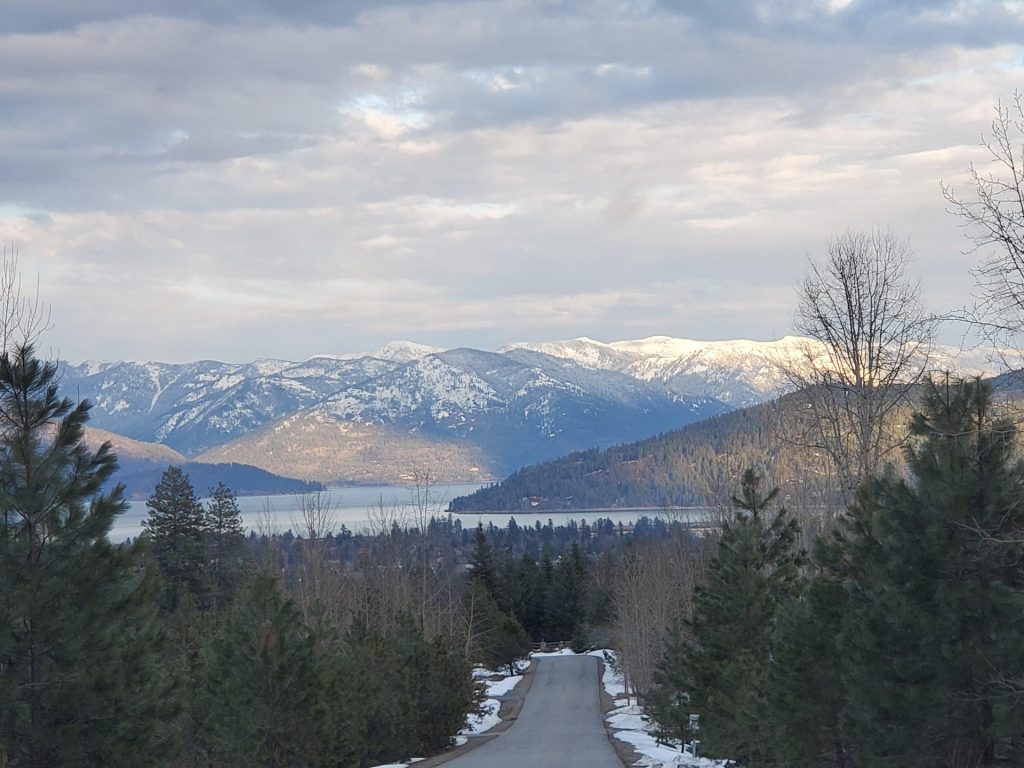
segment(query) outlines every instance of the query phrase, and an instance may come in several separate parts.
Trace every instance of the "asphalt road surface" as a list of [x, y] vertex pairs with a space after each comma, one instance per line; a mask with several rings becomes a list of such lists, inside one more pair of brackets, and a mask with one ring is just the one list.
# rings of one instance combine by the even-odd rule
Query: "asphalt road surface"
[[519, 717], [508, 730], [464, 755], [445, 764], [445, 768], [623, 768], [606, 735], [599, 699], [599, 666], [596, 658], [588, 656], [539, 657], [533, 681]]

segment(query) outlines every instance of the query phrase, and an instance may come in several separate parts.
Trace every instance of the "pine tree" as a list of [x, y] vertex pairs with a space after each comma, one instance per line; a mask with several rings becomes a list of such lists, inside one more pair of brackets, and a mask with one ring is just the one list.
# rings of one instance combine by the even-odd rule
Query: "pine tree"
[[419, 755], [436, 753], [450, 746], [453, 734], [459, 730], [473, 704], [474, 694], [470, 669], [463, 655], [440, 640], [428, 642], [420, 629], [409, 616], [402, 616], [385, 635], [361, 622], [354, 624], [345, 638], [345, 649], [338, 659], [338, 682], [334, 688], [344, 701], [357, 702], [356, 706], [341, 707], [335, 726], [349, 736], [355, 755], [332, 764], [366, 767]]
[[901, 478], [891, 471], [864, 484], [843, 525], [841, 571], [850, 594], [839, 643], [847, 698], [843, 723], [859, 766], [974, 766], [991, 760], [998, 737], [1024, 735], [1021, 715], [992, 684], [993, 677], [1022, 678], [1024, 627], [1024, 546], [1018, 533], [1024, 529], [1024, 466], [1015, 457], [1015, 430], [1011, 423], [992, 417], [990, 386], [980, 381], [955, 382], [929, 383], [920, 411], [911, 422], [912, 445], [905, 451], [910, 479]]
[[76, 405], [58, 396], [56, 364], [38, 361], [30, 345], [0, 357], [0, 565], [3, 583], [0, 592], [0, 744], [6, 745], [8, 765], [33, 768], [164, 765], [172, 748], [160, 729], [165, 718], [173, 714], [171, 690], [157, 663], [162, 647], [151, 578], [138, 575], [133, 548], [112, 546], [107, 538], [115, 517], [126, 509], [122, 485], [101, 491], [117, 469], [109, 443], [92, 452], [83, 441], [90, 406], [86, 401]]
[[209, 559], [210, 581], [214, 606], [218, 608], [229, 603], [242, 573], [245, 553], [245, 541], [240, 512], [234, 492], [220, 482], [216, 488], [211, 489], [210, 498], [206, 508], [205, 523]]
[[696, 736], [690, 729], [690, 714], [697, 714], [691, 693], [694, 684], [691, 667], [693, 651], [692, 642], [685, 635], [682, 627], [676, 626], [667, 641], [663, 655], [653, 674], [654, 687], [644, 695], [644, 705], [654, 723], [656, 737], [660, 742], [668, 744], [675, 742], [681, 744], [691, 740]]
[[206, 550], [206, 514], [196, 497], [188, 477], [178, 466], [168, 466], [146, 504], [149, 514], [142, 527], [165, 582], [163, 608], [170, 612], [176, 611], [183, 599], [183, 592], [188, 591], [195, 604], [205, 605], [208, 589], [208, 556]]
[[778, 621], [778, 631], [768, 675], [768, 708], [767, 725], [771, 729], [773, 753], [786, 765], [795, 768], [817, 768], [824, 765], [846, 768], [852, 764], [841, 726], [846, 694], [841, 676], [842, 664], [838, 641], [844, 615], [847, 611], [848, 595], [841, 580], [835, 576], [835, 548], [828, 542], [819, 542], [815, 556], [815, 570], [804, 585], [799, 598], [784, 605]]
[[497, 577], [493, 549], [487, 539], [482, 523], [479, 523], [475, 532], [472, 551], [469, 563], [471, 569], [472, 577], [480, 582], [492, 597], [497, 598], [496, 593]]
[[231, 612], [223, 628], [204, 649], [203, 674], [203, 737], [216, 764], [235, 767], [288, 768], [312, 764], [319, 752], [322, 727], [316, 716], [321, 713], [324, 682], [316, 662], [314, 638], [303, 624], [298, 609], [285, 595], [277, 576], [263, 572], [256, 575]]
[[554, 640], [579, 640], [585, 618], [587, 565], [586, 559], [577, 543], [573, 542], [569, 556], [561, 558], [553, 565], [547, 591], [545, 609], [545, 625], [548, 638]]
[[472, 578], [465, 595], [467, 613], [471, 616], [473, 643], [472, 658], [488, 669], [497, 670], [508, 668], [510, 674], [516, 673], [516, 662], [529, 654], [532, 646], [528, 635], [514, 616], [502, 611], [480, 580]]
[[508, 601], [510, 613], [515, 616], [531, 639], [538, 642], [544, 639], [545, 600], [547, 587], [544, 572], [534, 559], [525, 553], [519, 560], [509, 560], [504, 574], [505, 578], [502, 583], [502, 592]]
[[769, 522], [765, 513], [779, 492], [777, 488], [765, 495], [760, 492], [760, 478], [750, 469], [743, 476], [740, 497], [734, 497], [735, 517], [723, 526], [716, 555], [708, 565], [706, 580], [695, 592], [694, 615], [688, 627], [688, 641], [679, 636], [659, 665], [655, 691], [648, 698], [650, 713], [666, 731], [677, 734], [690, 713], [701, 715], [701, 738], [706, 752], [754, 764], [768, 755], [770, 739], [763, 726], [766, 679], [776, 621], [781, 606], [796, 593], [803, 554], [793, 550], [800, 531], [782, 507]]

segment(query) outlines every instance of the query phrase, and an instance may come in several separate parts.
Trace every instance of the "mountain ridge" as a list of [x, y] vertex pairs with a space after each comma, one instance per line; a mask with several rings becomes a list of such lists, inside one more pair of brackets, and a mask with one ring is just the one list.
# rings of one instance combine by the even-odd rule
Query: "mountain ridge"
[[[606, 446], [685, 424], [729, 408], [713, 398], [681, 396], [658, 384], [520, 348], [503, 353], [461, 348], [436, 352], [422, 345], [402, 343], [382, 348], [392, 360], [366, 355], [357, 358], [317, 357], [298, 363], [263, 359], [245, 364], [204, 361], [177, 364], [113, 362], [64, 366], [64, 388], [94, 401], [94, 425], [134, 439], [162, 443], [191, 459], [246, 462], [281, 475], [337, 482], [392, 482], [427, 461], [444, 466], [449, 480], [489, 479], [526, 464], [585, 447]], [[338, 445], [338, 434], [347, 432], [348, 439], [362, 442], [350, 448]], [[350, 456], [351, 464], [338, 461], [342, 454]]]
[[64, 366], [64, 391], [93, 400], [94, 425], [129, 438], [162, 444], [191, 460], [242, 462], [288, 477], [310, 478], [330, 482], [392, 482], [427, 462], [440, 465], [450, 480], [484, 480], [504, 476], [517, 468], [579, 450], [631, 442], [737, 408], [768, 401], [786, 390], [789, 383], [779, 360], [807, 341], [793, 336], [766, 342], [739, 340], [708, 342], [664, 336], [606, 343], [586, 337], [563, 341], [511, 344], [496, 351], [456, 348], [444, 350], [410, 341], [393, 342], [363, 355], [319, 355], [300, 362], [266, 358], [242, 364], [205, 360], [182, 363], [92, 362]]

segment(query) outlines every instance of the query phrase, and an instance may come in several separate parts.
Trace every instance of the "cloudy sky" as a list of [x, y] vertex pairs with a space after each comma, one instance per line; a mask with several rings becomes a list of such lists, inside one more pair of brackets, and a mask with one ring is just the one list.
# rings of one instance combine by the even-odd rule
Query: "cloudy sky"
[[18, 247], [23, 271], [53, 306], [54, 327], [45, 342], [65, 359], [288, 359], [369, 349], [394, 339], [493, 348], [507, 342], [590, 336], [610, 341], [659, 334], [699, 338], [773, 338], [790, 331], [795, 285], [808, 259], [847, 227], [889, 226], [912, 241], [926, 299], [937, 312], [969, 302], [971, 257], [956, 220], [946, 212], [939, 181], [962, 183], [969, 162], [986, 160], [978, 144], [996, 105], [1024, 85], [1024, 3], [927, 0], [577, 0], [506, 0], [390, 3], [385, 0], [5, 0], [0, 32], [0, 240]]

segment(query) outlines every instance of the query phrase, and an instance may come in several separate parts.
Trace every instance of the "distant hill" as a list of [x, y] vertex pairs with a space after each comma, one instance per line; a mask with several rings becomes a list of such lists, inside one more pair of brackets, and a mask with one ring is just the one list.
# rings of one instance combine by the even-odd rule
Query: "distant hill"
[[592, 510], [622, 507], [664, 507], [702, 505], [721, 501], [734, 492], [743, 469], [755, 465], [791, 492], [823, 470], [819, 459], [781, 440], [782, 422], [796, 395], [724, 414], [655, 437], [602, 450], [575, 452], [561, 458], [522, 468], [498, 484], [486, 487], [471, 495], [454, 499], [450, 504], [451, 511], [537, 511], [567, 509]]
[[260, 466], [269, 471], [292, 476], [320, 478], [326, 482], [393, 483], [405, 481], [410, 470], [429, 468], [434, 476], [443, 478], [445, 482], [479, 482], [490, 477], [482, 451], [470, 443], [432, 439], [424, 435], [387, 426], [339, 420], [318, 410], [303, 410], [230, 442], [206, 451], [196, 459], [200, 462], [218, 462], [233, 461]]
[[136, 440], [94, 427], [85, 427], [85, 442], [93, 451], [106, 442], [110, 443], [118, 459], [119, 468], [110, 484], [124, 483], [129, 498], [148, 498], [166, 468], [170, 465], [180, 466], [189, 476], [198, 495], [204, 495], [221, 481], [238, 495], [259, 495], [285, 493], [299, 493], [311, 490], [322, 489], [323, 485], [280, 476], [256, 467], [238, 463], [206, 463], [190, 462], [178, 452], [164, 445]]
[[[521, 468], [502, 481], [450, 502], [451, 511], [537, 511], [567, 509], [588, 510], [636, 507], [669, 507], [723, 503], [736, 491], [742, 471], [753, 466], [781, 488], [784, 499], [817, 505], [829, 493], [828, 466], [824, 457], [801, 444], [794, 426], [806, 408], [806, 397], [799, 391], [772, 401], [736, 410], [655, 437], [602, 450], [574, 452], [560, 458]], [[1024, 398], [1024, 371], [1014, 371], [989, 379], [997, 396], [1018, 418]], [[909, 420], [910, 408], [892, 413], [896, 430]], [[902, 457], [895, 451], [890, 460], [899, 465]]]
[[[189, 477], [198, 497], [205, 497], [219, 482], [229, 487], [239, 496], [285, 494], [293, 494], [325, 489], [323, 484], [282, 477], [253, 466], [229, 463], [215, 464], [192, 462], [176, 463]], [[151, 495], [167, 464], [134, 460], [120, 461], [121, 467], [113, 480], [125, 484], [128, 498], [135, 499], [145, 499]]]
[[123, 465], [127, 462], [148, 462], [168, 464], [183, 464], [187, 461], [183, 455], [168, 446], [159, 443], [137, 440], [93, 426], [86, 426], [85, 431], [85, 443], [90, 449], [95, 451], [104, 443], [109, 442], [118, 458], [119, 463]]

